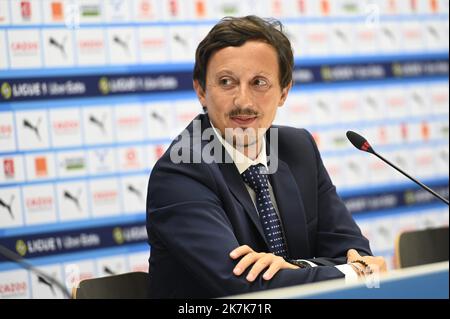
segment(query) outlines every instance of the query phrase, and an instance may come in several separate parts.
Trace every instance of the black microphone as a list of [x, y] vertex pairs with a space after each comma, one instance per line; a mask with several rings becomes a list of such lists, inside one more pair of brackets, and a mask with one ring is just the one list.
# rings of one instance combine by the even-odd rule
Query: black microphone
[[47, 282], [59, 288], [62, 292], [66, 298], [71, 299], [71, 295], [65, 287], [60, 281], [40, 270], [35, 268], [23, 258], [19, 255], [7, 248], [0, 244], [0, 255], [1, 255], [14, 262], [37, 275], [39, 279]]
[[433, 195], [448, 205], [449, 205], [449, 201], [425, 185], [419, 181], [412, 177], [401, 169], [383, 157], [376, 152], [374, 150], [368, 141], [362, 136], [352, 131], [347, 131], [346, 135], [349, 141], [358, 149], [372, 154], [376, 156], [395, 169], [414, 182]]

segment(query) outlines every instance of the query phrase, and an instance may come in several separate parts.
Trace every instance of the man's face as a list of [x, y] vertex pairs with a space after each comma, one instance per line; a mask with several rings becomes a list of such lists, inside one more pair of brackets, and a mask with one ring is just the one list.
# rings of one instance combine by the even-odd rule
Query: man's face
[[230, 128], [234, 130], [233, 141], [236, 147], [244, 147], [255, 144], [271, 125], [275, 117], [277, 108], [283, 105], [288, 93], [290, 86], [282, 90], [279, 84], [279, 68], [276, 50], [269, 44], [259, 41], [248, 41], [239, 47], [227, 47], [219, 50], [212, 54], [207, 65], [206, 84], [205, 91], [201, 88], [198, 82], [194, 80], [194, 86], [201, 104], [206, 107], [212, 124], [221, 131], [222, 135], [225, 135], [225, 129]]

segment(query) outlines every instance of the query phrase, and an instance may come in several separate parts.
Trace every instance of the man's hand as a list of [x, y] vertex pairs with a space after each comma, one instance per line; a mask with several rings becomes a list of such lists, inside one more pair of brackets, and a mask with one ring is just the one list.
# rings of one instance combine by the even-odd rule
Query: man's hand
[[265, 252], [258, 253], [248, 246], [246, 245], [242, 245], [230, 252], [230, 257], [233, 259], [242, 258], [238, 263], [233, 270], [233, 273], [237, 276], [241, 275], [250, 265], [253, 265], [246, 278], [249, 282], [253, 282], [262, 271], [268, 267], [263, 276], [264, 280], [269, 280], [281, 269], [297, 269], [299, 267], [285, 261], [282, 257], [269, 253], [263, 253]]
[[350, 249], [347, 253], [347, 261], [348, 263], [352, 263], [358, 260], [362, 260], [363, 261], [367, 264], [369, 265], [370, 269], [374, 270], [377, 269], [381, 272], [386, 272], [387, 270], [385, 259], [383, 257], [371, 256], [362, 256], [354, 249]]

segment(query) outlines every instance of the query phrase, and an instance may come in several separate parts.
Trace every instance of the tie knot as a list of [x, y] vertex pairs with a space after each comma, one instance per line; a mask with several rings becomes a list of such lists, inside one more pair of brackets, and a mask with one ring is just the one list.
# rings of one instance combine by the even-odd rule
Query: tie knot
[[261, 164], [257, 164], [257, 165], [250, 166], [247, 170], [242, 173], [242, 175], [244, 182], [252, 188], [255, 192], [259, 192], [264, 189], [268, 189], [268, 185], [267, 170], [265, 166]]

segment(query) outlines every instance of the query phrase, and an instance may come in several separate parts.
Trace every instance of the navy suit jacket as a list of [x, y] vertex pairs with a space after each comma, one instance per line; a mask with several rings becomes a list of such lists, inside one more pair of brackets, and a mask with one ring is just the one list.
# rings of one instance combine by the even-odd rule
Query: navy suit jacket
[[[323, 164], [317, 148], [312, 137], [306, 130], [287, 127], [278, 127], [278, 170], [269, 177], [276, 198], [290, 259], [309, 259], [320, 267], [279, 271], [269, 282], [259, 276], [252, 284], [245, 279], [249, 269], [240, 276], [235, 276], [232, 271], [237, 262], [229, 257], [229, 253], [238, 246], [247, 245], [259, 252], [270, 252], [253, 202], [238, 171], [221, 144], [217, 145], [222, 150], [221, 154], [212, 154], [216, 161], [202, 160], [198, 163], [172, 163], [170, 156], [171, 149], [179, 146], [175, 140], [153, 169], [150, 177], [147, 198], [147, 229], [151, 251], [149, 262], [150, 284], [150, 294], [152, 298], [211, 298], [320, 281], [344, 276], [334, 265], [346, 263], [346, 250], [353, 248], [363, 255], [371, 255], [368, 241], [363, 236], [337, 193]], [[183, 151], [198, 159], [199, 148], [195, 148], [194, 121], [201, 126], [201, 131], [211, 127], [208, 116], [201, 113], [186, 129], [190, 134], [191, 143], [184, 146]], [[201, 141], [202, 148], [209, 143], [219, 143], [218, 138]], [[269, 136], [266, 136], [268, 154], [272, 149]]]

